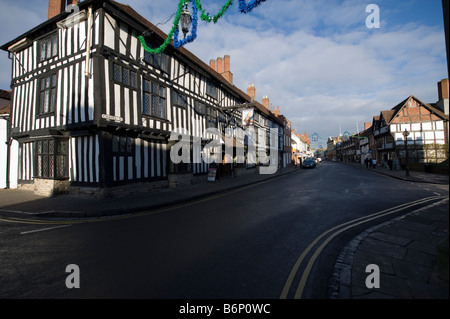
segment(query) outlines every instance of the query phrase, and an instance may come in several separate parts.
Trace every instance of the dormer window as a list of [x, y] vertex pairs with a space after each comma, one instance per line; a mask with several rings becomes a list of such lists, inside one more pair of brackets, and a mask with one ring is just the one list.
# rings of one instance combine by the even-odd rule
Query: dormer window
[[39, 61], [42, 62], [57, 56], [58, 54], [58, 41], [59, 43], [58, 33], [55, 33], [40, 40], [39, 43]]

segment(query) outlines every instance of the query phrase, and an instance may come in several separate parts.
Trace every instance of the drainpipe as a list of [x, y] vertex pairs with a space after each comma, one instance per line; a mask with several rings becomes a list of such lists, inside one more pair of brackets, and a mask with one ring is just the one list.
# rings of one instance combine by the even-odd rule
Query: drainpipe
[[0, 115], [0, 119], [1, 118], [7, 121], [6, 130], [6, 142], [7, 148], [6, 153], [6, 186], [5, 190], [10, 188], [10, 156], [11, 136], [11, 126], [10, 117], [9, 113], [4, 115]]
[[90, 6], [88, 10], [88, 18], [87, 22], [88, 26], [88, 31], [86, 45], [86, 51], [85, 76], [89, 78], [90, 76], [90, 72], [89, 74], [90, 68], [90, 62], [91, 48], [92, 28], [92, 15], [93, 17], [92, 10], [92, 6]]

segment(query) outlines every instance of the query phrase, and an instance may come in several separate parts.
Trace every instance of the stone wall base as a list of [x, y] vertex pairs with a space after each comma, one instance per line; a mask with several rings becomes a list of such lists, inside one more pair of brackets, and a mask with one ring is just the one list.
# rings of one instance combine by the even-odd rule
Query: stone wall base
[[124, 185], [109, 187], [76, 187], [74, 186], [70, 187], [70, 194], [90, 197], [102, 199], [113, 198], [123, 198], [147, 193], [155, 189], [168, 188], [169, 184], [168, 180], [164, 180], [162, 181], [149, 182], [137, 183], [132, 183]]
[[52, 197], [60, 194], [64, 194], [69, 192], [70, 182], [67, 180], [60, 180], [46, 179], [34, 178], [34, 194], [47, 197]]

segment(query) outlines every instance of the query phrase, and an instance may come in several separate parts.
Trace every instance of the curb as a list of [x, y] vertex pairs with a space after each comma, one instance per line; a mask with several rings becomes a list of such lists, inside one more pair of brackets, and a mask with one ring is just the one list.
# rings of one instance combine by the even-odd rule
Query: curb
[[365, 169], [365, 168], [358, 165], [354, 165], [340, 162], [343, 164], [350, 166], [356, 167], [360, 169], [375, 173], [381, 175], [404, 181], [418, 183], [430, 184], [441, 185], [449, 185], [449, 183], [443, 182], [430, 181], [414, 179], [411, 179], [404, 177], [397, 176], [382, 172], [378, 171], [375, 169]]
[[95, 211], [51, 211], [32, 214], [37, 217], [76, 218], [82, 218], [105, 217], [118, 216], [132, 214], [145, 211], [155, 210], [187, 203], [192, 202], [207, 197], [219, 194], [219, 193], [228, 192], [251, 185], [255, 185], [263, 182], [290, 174], [302, 170], [296, 169], [290, 171], [274, 175], [257, 181], [253, 181], [246, 183], [208, 192], [206, 192], [188, 197], [169, 202], [137, 207], [126, 209], [106, 209]]

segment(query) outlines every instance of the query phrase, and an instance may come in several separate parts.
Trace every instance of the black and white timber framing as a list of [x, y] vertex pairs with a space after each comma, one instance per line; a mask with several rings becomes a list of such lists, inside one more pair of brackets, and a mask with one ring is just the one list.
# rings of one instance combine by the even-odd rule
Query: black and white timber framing
[[[86, 14], [84, 18], [67, 27], [61, 27], [56, 24], [69, 17], [69, 13], [61, 13], [0, 48], [10, 53], [12, 61], [12, 103], [11, 126], [12, 137], [18, 145], [17, 160], [17, 184], [32, 183], [36, 178], [68, 180], [70, 185], [94, 187], [112, 186], [133, 182], [148, 182], [166, 180], [173, 169], [169, 156], [169, 133], [176, 128], [186, 129], [191, 136], [201, 138], [206, 127], [217, 127], [224, 133], [225, 123], [238, 128], [241, 124], [241, 113], [237, 109], [231, 118], [230, 112], [222, 112], [221, 108], [251, 102], [248, 96], [184, 48], [176, 50], [170, 45], [156, 63], [149, 61], [137, 37], [146, 32], [149, 43], [160, 43], [165, 36], [162, 32], [128, 6], [109, 0], [87, 0], [79, 3], [79, 9]], [[272, 114], [259, 103], [255, 110], [259, 120], [254, 125], [268, 132], [269, 128], [282, 126]], [[207, 174], [208, 166], [203, 162], [187, 167], [194, 175]]]

